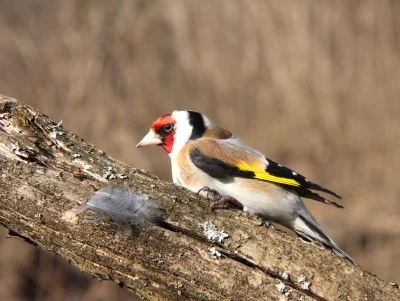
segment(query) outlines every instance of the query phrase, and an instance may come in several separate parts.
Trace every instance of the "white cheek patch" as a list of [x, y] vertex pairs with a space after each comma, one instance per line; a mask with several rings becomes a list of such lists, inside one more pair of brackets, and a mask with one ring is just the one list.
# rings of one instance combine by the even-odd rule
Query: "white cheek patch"
[[174, 143], [172, 151], [169, 155], [172, 158], [174, 158], [184, 146], [190, 138], [191, 136], [193, 127], [190, 125], [189, 120], [189, 115], [187, 111], [175, 111], [172, 113], [172, 117], [176, 120], [176, 128], [174, 136]]

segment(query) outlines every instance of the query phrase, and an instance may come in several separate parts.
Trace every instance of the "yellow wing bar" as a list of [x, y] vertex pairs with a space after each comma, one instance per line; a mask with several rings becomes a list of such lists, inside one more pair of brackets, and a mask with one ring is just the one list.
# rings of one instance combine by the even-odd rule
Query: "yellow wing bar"
[[300, 187], [300, 183], [293, 179], [282, 177], [280, 177], [272, 175], [266, 171], [265, 170], [262, 166], [251, 166], [246, 163], [247, 162], [241, 161], [237, 164], [237, 168], [242, 171], [246, 171], [253, 172], [255, 176], [254, 177], [254, 178], [267, 181], [283, 184], [293, 186]]

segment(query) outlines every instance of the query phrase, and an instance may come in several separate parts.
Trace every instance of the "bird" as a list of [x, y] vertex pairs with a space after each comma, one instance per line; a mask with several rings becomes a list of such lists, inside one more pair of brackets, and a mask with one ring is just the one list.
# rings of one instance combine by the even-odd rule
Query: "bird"
[[171, 160], [173, 182], [194, 192], [205, 194], [215, 200], [211, 205], [211, 211], [222, 204], [233, 204], [245, 211], [258, 216], [264, 220], [274, 222], [294, 231], [301, 238], [307, 242], [313, 242], [331, 249], [340, 256], [357, 265], [355, 261], [335, 243], [321, 227], [302, 201], [302, 197], [310, 199], [340, 208], [343, 206], [320, 195], [316, 191], [326, 193], [341, 200], [338, 194], [311, 181], [302, 175], [268, 158], [262, 153], [244, 144], [236, 135], [212, 122], [209, 118], [198, 112], [189, 110], [176, 110], [169, 114], [161, 116], [154, 121], [147, 135], [135, 147], [141, 147], [155, 145], [161, 146], [168, 154]]

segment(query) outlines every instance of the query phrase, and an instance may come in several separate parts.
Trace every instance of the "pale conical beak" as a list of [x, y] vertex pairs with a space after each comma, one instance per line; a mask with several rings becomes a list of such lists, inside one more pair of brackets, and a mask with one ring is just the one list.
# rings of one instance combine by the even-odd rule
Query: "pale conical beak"
[[159, 135], [151, 130], [150, 130], [148, 134], [136, 145], [137, 149], [139, 147], [155, 145], [158, 145], [162, 143], [162, 141]]

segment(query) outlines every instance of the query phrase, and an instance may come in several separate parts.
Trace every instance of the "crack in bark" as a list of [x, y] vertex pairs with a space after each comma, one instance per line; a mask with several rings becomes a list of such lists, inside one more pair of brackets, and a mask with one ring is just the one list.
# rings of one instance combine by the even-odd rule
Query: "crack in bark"
[[271, 277], [280, 281], [294, 289], [319, 301], [328, 301], [328, 299], [326, 299], [312, 292], [313, 291], [303, 289], [293, 282], [287, 279], [285, 279], [280, 275], [274, 272], [270, 269], [260, 266], [248, 259], [242, 256], [235, 254], [233, 254], [219, 250], [220, 252], [229, 258], [233, 260], [235, 260], [245, 265], [258, 270]]
[[280, 281], [301, 293], [302, 293], [319, 301], [329, 301], [323, 297], [316, 294], [310, 290], [306, 290], [302, 288], [298, 285], [291, 281], [287, 279], [285, 279], [280, 275], [269, 269], [258, 265], [247, 258], [238, 254], [234, 254], [225, 249], [223, 245], [210, 241], [203, 237], [189, 231], [185, 229], [168, 223], [163, 221], [158, 226], [170, 231], [181, 233], [199, 241], [200, 242], [212, 243], [214, 245], [225, 250], [217, 250], [222, 254], [228, 258], [252, 268], [260, 271], [266, 275], [271, 277]]

